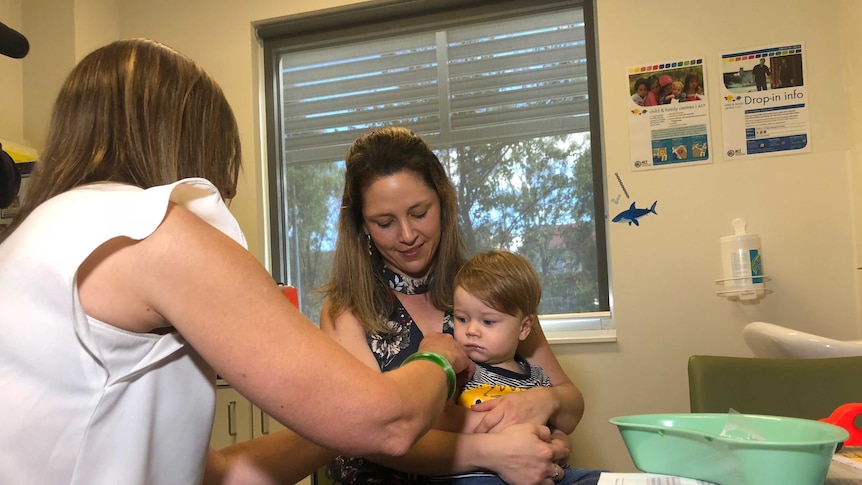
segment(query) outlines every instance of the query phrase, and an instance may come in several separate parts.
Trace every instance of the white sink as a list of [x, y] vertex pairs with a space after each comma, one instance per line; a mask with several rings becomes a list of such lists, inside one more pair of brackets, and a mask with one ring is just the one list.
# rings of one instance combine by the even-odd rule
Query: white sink
[[807, 333], [765, 322], [753, 322], [746, 325], [743, 330], [743, 338], [756, 357], [775, 358], [818, 358], [862, 356], [862, 340], [844, 341]]

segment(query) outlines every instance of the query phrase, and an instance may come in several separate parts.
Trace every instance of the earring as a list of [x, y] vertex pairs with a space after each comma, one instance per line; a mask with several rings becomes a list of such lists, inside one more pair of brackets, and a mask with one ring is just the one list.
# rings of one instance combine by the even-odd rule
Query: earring
[[366, 233], [365, 235], [367, 240], [367, 244], [368, 254], [371, 255], [372, 253], [372, 242], [371, 238], [370, 233]]

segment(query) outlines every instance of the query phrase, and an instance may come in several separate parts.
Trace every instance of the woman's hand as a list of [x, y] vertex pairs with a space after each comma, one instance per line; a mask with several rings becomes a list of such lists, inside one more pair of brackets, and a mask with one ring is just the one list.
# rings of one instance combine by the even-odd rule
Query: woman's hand
[[489, 447], [487, 456], [494, 461], [485, 467], [496, 473], [505, 482], [512, 485], [521, 485], [550, 484], [553, 476], [559, 473], [560, 468], [557, 464], [568, 459], [570, 451], [566, 443], [559, 439], [553, 439], [549, 427], [530, 424], [518, 424], [509, 427], [495, 435], [483, 435], [490, 438], [487, 445]]
[[554, 444], [559, 447], [566, 450], [566, 454], [565, 457], [557, 460], [556, 463], [562, 466], [567, 465], [570, 457], [571, 451], [571, 436], [559, 430], [555, 429], [551, 433], [551, 439]]
[[474, 430], [475, 433], [493, 433], [500, 432], [512, 425], [523, 423], [530, 423], [540, 425], [547, 424], [556, 408], [554, 404], [555, 400], [552, 388], [538, 387], [521, 392], [509, 393], [499, 398], [482, 402], [471, 407], [473, 411], [484, 412], [484, 416]]
[[456, 342], [451, 335], [440, 333], [433, 333], [424, 337], [419, 346], [419, 351], [433, 352], [443, 355], [451, 364], [457, 376], [457, 383], [463, 385], [472, 375], [475, 370], [475, 364], [469, 358], [463, 350], [462, 346]]

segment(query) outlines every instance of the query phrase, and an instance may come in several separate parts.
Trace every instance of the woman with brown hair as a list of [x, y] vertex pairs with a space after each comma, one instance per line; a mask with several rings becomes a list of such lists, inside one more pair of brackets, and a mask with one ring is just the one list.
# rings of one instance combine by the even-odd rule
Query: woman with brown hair
[[[216, 371], [253, 402], [294, 431], [277, 435], [280, 462], [273, 466], [282, 481], [298, 481], [320, 465], [331, 450], [385, 456], [403, 454], [427, 430], [455, 387], [455, 373], [470, 372], [472, 364], [450, 337], [430, 339], [409, 364], [384, 375], [364, 367], [302, 316], [283, 296], [268, 273], [245, 248], [243, 233], [224, 203], [234, 196], [240, 164], [240, 141], [234, 116], [219, 86], [192, 60], [161, 44], [143, 39], [116, 41], [86, 56], [71, 72], [57, 97], [45, 148], [21, 211], [0, 242], [0, 381], [7, 393], [0, 419], [0, 483], [72, 484], [193, 484], [202, 480], [213, 416]], [[326, 424], [337, 420], [348, 424], [346, 431], [334, 437]], [[213, 453], [209, 472], [227, 466], [213, 461], [229, 457]], [[421, 390], [408, 384], [423, 381]]]

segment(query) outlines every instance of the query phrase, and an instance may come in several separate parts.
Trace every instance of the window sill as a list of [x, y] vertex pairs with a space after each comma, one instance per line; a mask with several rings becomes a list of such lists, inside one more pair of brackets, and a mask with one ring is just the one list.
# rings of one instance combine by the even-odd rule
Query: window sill
[[546, 333], [546, 337], [550, 345], [567, 344], [599, 343], [606, 342], [617, 342], [615, 329], [608, 329], [606, 330], [587, 330], [559, 331]]
[[547, 339], [551, 345], [558, 344], [608, 342], [616, 342], [616, 331], [610, 312], [587, 313], [560, 315], [545, 315], [539, 317], [541, 325]]

